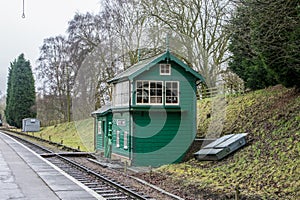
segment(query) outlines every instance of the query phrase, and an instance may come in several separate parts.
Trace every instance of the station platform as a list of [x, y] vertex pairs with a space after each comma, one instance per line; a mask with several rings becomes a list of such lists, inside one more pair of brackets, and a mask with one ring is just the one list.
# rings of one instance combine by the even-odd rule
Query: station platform
[[11, 200], [15, 199], [20, 200], [84, 200], [105, 199], [95, 192], [73, 178], [37, 154], [15, 140], [0, 132], [0, 200]]

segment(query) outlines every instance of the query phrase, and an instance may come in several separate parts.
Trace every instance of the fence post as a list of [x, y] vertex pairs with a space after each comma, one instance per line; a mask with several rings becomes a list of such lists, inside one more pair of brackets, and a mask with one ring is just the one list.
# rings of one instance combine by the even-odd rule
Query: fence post
[[235, 188], [235, 200], [240, 200], [240, 193], [239, 188], [237, 185]]

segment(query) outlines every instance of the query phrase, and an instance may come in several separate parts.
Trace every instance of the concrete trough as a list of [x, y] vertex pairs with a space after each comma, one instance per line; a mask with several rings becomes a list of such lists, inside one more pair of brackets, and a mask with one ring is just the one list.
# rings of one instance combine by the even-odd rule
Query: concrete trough
[[220, 160], [230, 154], [242, 147], [246, 144], [246, 137], [248, 133], [241, 133], [239, 134], [233, 134], [222, 136], [222, 137], [207, 145], [194, 154], [194, 158], [200, 161], [205, 160]]

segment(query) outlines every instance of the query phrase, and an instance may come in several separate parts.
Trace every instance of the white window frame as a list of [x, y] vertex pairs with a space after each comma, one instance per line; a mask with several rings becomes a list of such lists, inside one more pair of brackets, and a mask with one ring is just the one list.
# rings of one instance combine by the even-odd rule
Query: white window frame
[[[164, 84], [163, 86], [163, 81], [143, 80], [137, 80], [136, 83], [136, 103], [138, 105], [163, 105], [163, 96], [164, 96], [163, 92]], [[146, 92], [148, 96], [148, 102], [144, 103], [145, 102], [139, 103], [138, 102], [138, 94], [137, 90], [139, 89], [137, 86], [138, 86], [138, 82], [142, 82], [142, 84], [143, 86], [145, 82], [148, 82], [148, 87], [146, 88], [142, 87], [142, 90], [146, 90], [148, 92]], [[155, 95], [151, 95], [151, 83], [153, 83], [155, 82], [156, 84], [159, 83], [161, 84], [161, 96]], [[152, 98], [156, 98], [156, 102], [151, 102]], [[161, 98], [161, 102], [157, 102], [157, 101], [160, 97]], [[156, 93], [159, 88], [156, 87]], [[144, 96], [144, 93], [143, 94]]]
[[123, 82], [117, 83], [114, 85], [113, 96], [113, 102], [114, 106], [128, 106], [129, 104], [129, 92], [130, 94], [129, 87], [129, 81], [125, 81]]
[[[165, 92], [164, 90], [165, 96], [165, 105], [179, 105], [180, 101], [180, 86], [179, 81], [165, 81]], [[170, 84], [175, 83], [177, 83], [177, 97], [176, 95], [177, 99], [177, 103], [167, 103], [167, 98], [171, 98], [174, 96], [167, 96], [167, 89], [168, 89], [167, 87], [167, 83], [172, 83]], [[173, 89], [172, 87], [171, 89]]]
[[120, 146], [120, 132], [118, 129], [116, 132], [116, 147], [119, 148]]
[[[171, 75], [171, 64], [160, 64], [160, 75]], [[169, 72], [166, 72], [167, 71]]]
[[102, 121], [98, 121], [98, 135], [102, 135]]
[[124, 131], [124, 133], [123, 138], [124, 136], [123, 141], [124, 145], [123, 146], [125, 147], [123, 147], [126, 151], [128, 148], [128, 131]]

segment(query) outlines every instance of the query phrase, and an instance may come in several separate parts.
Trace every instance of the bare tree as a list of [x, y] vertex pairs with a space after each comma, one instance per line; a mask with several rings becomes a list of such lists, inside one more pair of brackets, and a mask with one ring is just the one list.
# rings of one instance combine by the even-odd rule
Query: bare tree
[[70, 46], [67, 40], [62, 36], [58, 36], [56, 37], [52, 37], [44, 40], [44, 43], [40, 50], [41, 54], [38, 60], [38, 65], [35, 70], [36, 70], [38, 75], [38, 79], [43, 83], [43, 87], [39, 88], [39, 91], [44, 95], [53, 95], [59, 100], [59, 104], [55, 104], [55, 106], [53, 109], [57, 110], [62, 115], [59, 115], [63, 121], [71, 121], [71, 92], [73, 85], [72, 77], [74, 74], [75, 69], [70, 64], [69, 48]]
[[[110, 86], [106, 82], [113, 77], [115, 73], [115, 63], [116, 57], [115, 49], [117, 49], [117, 44], [115, 41], [115, 35], [111, 33], [109, 28], [111, 24], [108, 17], [103, 14], [93, 15], [89, 13], [83, 14], [77, 13], [69, 23], [68, 34], [69, 32], [69, 40], [71, 43], [71, 49], [73, 53], [71, 57], [77, 58], [78, 71], [75, 78], [74, 96], [73, 103], [73, 110], [77, 119], [89, 116], [91, 112], [105, 104], [106, 99], [110, 99], [111, 94]], [[81, 55], [78, 60], [77, 55]]]
[[175, 37], [181, 40], [182, 45], [184, 48], [179, 53], [188, 60], [196, 70], [200, 72], [206, 79], [207, 85], [211, 87], [215, 86], [219, 75], [222, 69], [226, 67], [226, 63], [228, 55], [227, 53], [227, 49], [229, 34], [225, 28], [226, 22], [230, 15], [230, 9], [232, 8], [229, 0], [175, 0], [171, 1], [165, 0], [142, 1], [145, 10], [152, 17], [159, 19], [161, 26], [166, 26], [172, 30], [175, 34]]
[[[72, 44], [71, 48], [79, 52], [83, 52], [84, 58], [81, 63], [80, 69], [75, 80], [80, 81], [75, 84], [76, 88], [74, 91], [80, 96], [75, 94], [77, 100], [90, 101], [89, 105], [94, 105], [93, 110], [100, 107], [112, 97], [111, 88], [106, 82], [116, 74], [124, 70], [138, 61], [138, 51], [143, 55], [148, 54], [150, 49], [155, 46], [149, 43], [154, 42], [157, 37], [151, 40], [147, 39], [149, 34], [146, 29], [148, 30], [147, 17], [141, 8], [142, 8], [138, 1], [134, 0], [129, 0], [121, 1], [117, 0], [109, 1], [103, 1], [103, 9], [98, 15], [86, 14], [76, 14], [72, 21], [70, 21], [68, 30], [69, 36], [69, 40]], [[84, 110], [91, 110], [89, 109], [81, 108]]]

